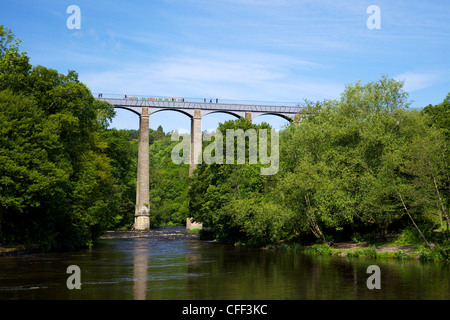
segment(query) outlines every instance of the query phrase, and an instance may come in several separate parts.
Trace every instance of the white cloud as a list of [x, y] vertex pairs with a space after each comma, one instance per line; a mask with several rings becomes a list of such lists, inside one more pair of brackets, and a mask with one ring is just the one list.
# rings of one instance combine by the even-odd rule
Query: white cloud
[[421, 73], [408, 71], [394, 77], [397, 81], [404, 81], [404, 91], [411, 92], [429, 87], [435, 84], [439, 79], [439, 74], [436, 72], [425, 72]]
[[157, 61], [148, 63], [130, 64], [118, 69], [95, 73], [88, 73], [80, 74], [80, 79], [95, 92], [100, 91], [106, 93], [155, 95], [188, 97], [272, 101], [300, 101], [306, 98], [311, 100], [322, 99], [323, 93], [331, 94], [337, 97], [344, 87], [321, 79], [313, 79], [306, 76], [307, 72], [327, 68], [314, 62], [276, 54], [242, 51], [213, 51], [192, 49], [173, 56], [164, 58]]

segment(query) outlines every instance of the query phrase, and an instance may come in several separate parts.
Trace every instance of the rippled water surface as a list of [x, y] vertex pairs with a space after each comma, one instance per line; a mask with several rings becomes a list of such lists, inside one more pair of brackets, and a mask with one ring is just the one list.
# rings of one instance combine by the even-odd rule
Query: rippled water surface
[[[253, 249], [198, 240], [196, 235], [186, 235], [182, 228], [163, 228], [153, 230], [138, 238], [125, 233], [123, 239], [100, 239], [94, 249], [63, 253], [45, 253], [0, 257], [0, 299], [197, 299], [397, 299], [450, 299], [450, 269], [447, 263], [422, 263], [418, 261], [374, 260], [359, 258], [350, 259], [332, 256], [320, 257], [282, 251]], [[366, 272], [368, 265], [379, 265], [381, 272], [381, 290], [369, 290], [365, 284], [369, 276]], [[65, 284], [69, 275], [65, 272], [70, 265], [80, 266], [82, 286], [80, 290], [69, 290]]]

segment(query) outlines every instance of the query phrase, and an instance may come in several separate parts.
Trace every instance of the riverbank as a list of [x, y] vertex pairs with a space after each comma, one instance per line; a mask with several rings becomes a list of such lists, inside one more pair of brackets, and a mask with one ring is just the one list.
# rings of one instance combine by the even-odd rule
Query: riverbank
[[3, 256], [21, 254], [34, 253], [41, 252], [42, 250], [41, 246], [38, 244], [24, 244], [6, 245], [0, 244], [0, 256]]
[[[414, 259], [424, 261], [445, 261], [450, 262], [450, 248], [445, 246], [432, 244], [428, 247], [423, 245], [403, 244], [394, 244], [390, 241], [373, 243], [369, 242], [340, 242], [329, 244], [324, 244], [302, 245], [298, 243], [270, 245], [261, 249], [279, 249], [291, 252], [300, 252], [312, 255], [332, 255], [350, 258], [362, 257], [373, 258], [385, 258], [403, 260]], [[200, 232], [187, 232], [184, 228], [176, 227], [159, 227], [147, 231], [125, 230], [108, 231], [98, 239], [118, 239], [141, 238], [150, 238], [171, 240], [172, 239], [183, 239], [202, 240]], [[0, 256], [24, 254], [42, 252], [42, 247], [38, 244], [28, 244], [4, 245], [0, 244]], [[235, 246], [240, 246], [246, 244], [236, 242]]]
[[280, 247], [284, 250], [314, 255], [333, 255], [351, 258], [357, 257], [398, 259], [399, 260], [417, 259], [423, 261], [439, 261], [450, 262], [450, 248], [440, 245], [431, 244], [429, 247], [421, 245], [413, 245], [409, 244], [401, 245], [394, 245], [386, 243], [375, 245], [365, 242], [360, 243], [346, 242], [340, 242], [342, 243], [324, 244], [317, 244], [305, 246], [298, 244], [289, 244], [291, 245], [281, 244]]
[[[332, 255], [350, 258], [362, 257], [373, 258], [384, 258], [402, 260], [440, 261], [450, 262], [450, 243], [447, 241], [436, 241], [436, 243], [429, 243], [429, 247], [421, 243], [406, 230], [403, 234], [383, 236], [378, 235], [367, 237], [369, 240], [356, 242], [352, 241], [332, 242], [328, 243], [316, 244], [295, 243], [281, 241], [275, 244], [265, 246], [260, 248], [263, 250], [283, 250], [291, 252], [296, 252], [314, 255]], [[233, 244], [236, 246], [246, 246], [247, 244], [239, 241]], [[210, 234], [204, 234], [203, 239], [213, 240]]]

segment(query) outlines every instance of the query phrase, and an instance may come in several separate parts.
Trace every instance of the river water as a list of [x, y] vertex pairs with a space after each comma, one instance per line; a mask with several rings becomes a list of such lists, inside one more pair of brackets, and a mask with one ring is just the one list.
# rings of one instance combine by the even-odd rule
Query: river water
[[[42, 253], [0, 257], [0, 300], [11, 299], [125, 299], [167, 300], [176, 299], [276, 300], [315, 299], [450, 299], [450, 266], [445, 263], [423, 263], [419, 261], [377, 260], [331, 256], [312, 256], [280, 250], [268, 250], [254, 249], [199, 240], [197, 235], [186, 235], [183, 228], [162, 228], [149, 231], [138, 237], [128, 237], [117, 239], [100, 239], [92, 249], [61, 253]], [[66, 272], [69, 265], [77, 265], [80, 269], [81, 289], [69, 290], [65, 282], [71, 275]], [[381, 289], [368, 289], [366, 283], [369, 276], [366, 272], [369, 265], [380, 266]]]

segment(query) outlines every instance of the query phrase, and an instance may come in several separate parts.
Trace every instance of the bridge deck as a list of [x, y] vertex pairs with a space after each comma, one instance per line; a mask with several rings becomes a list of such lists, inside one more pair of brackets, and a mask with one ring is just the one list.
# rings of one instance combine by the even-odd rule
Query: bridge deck
[[235, 104], [208, 102], [193, 102], [161, 101], [139, 100], [108, 98], [98, 98], [98, 100], [106, 101], [117, 108], [125, 108], [137, 113], [141, 114], [140, 108], [145, 107], [153, 108], [157, 111], [164, 109], [178, 110], [183, 111], [189, 115], [196, 109], [202, 110], [202, 115], [214, 112], [227, 112], [239, 115], [246, 112], [251, 112], [259, 115], [262, 114], [272, 114], [279, 115], [284, 117], [293, 118], [297, 113], [303, 109], [302, 107], [286, 106], [260, 105]]

